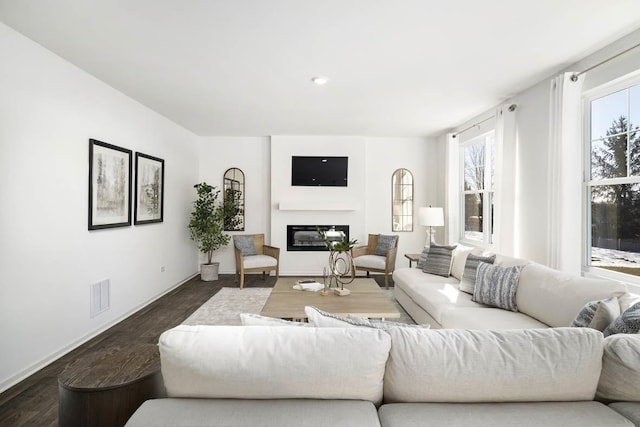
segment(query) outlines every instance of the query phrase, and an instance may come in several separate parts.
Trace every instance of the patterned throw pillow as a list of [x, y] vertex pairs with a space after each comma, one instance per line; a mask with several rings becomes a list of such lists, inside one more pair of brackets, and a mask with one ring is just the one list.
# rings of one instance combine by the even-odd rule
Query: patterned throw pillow
[[397, 246], [398, 236], [396, 235], [383, 235], [379, 234], [378, 237], [377, 244], [374, 253], [376, 255], [382, 256], [386, 256], [388, 251], [393, 248]]
[[484, 262], [490, 264], [494, 264], [495, 259], [497, 255], [486, 256], [486, 257], [469, 254], [467, 257], [464, 269], [463, 277], [459, 285], [459, 290], [473, 295], [476, 282], [477, 270], [478, 266], [480, 262]]
[[628, 334], [635, 334], [640, 332], [640, 301], [627, 309], [604, 330], [604, 336], [607, 337], [607, 336], [621, 333]]
[[520, 272], [524, 266], [502, 267], [482, 262], [478, 264], [477, 271], [476, 282], [474, 292], [472, 297], [472, 301], [516, 312], [518, 311], [516, 303], [516, 293]]
[[424, 266], [427, 256], [429, 252], [429, 247], [425, 247], [420, 254], [417, 262], [416, 267], [417, 268], [421, 270]]
[[445, 277], [449, 277], [451, 271], [452, 257], [452, 253], [456, 246], [457, 245], [449, 246], [444, 246], [433, 244], [432, 243], [423, 266], [422, 271], [426, 273], [437, 275]]
[[620, 306], [617, 297], [612, 297], [603, 300], [591, 301], [585, 304], [574, 320], [571, 325], [573, 327], [587, 327], [603, 331], [618, 317], [620, 316]]
[[241, 250], [243, 256], [248, 256], [257, 255], [256, 249], [254, 243], [253, 236], [233, 235], [233, 239], [235, 247]]

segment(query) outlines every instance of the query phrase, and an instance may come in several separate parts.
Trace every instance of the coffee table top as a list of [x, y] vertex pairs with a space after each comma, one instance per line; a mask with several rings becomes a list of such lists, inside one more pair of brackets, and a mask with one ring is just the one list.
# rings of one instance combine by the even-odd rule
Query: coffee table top
[[371, 318], [400, 318], [400, 313], [382, 288], [372, 279], [358, 278], [343, 287], [350, 290], [352, 294], [345, 296], [338, 296], [332, 292], [328, 295], [322, 296], [319, 292], [295, 290], [293, 286], [300, 277], [280, 277], [276, 283], [262, 310], [260, 315], [288, 319], [307, 319], [304, 310], [304, 306], [313, 306], [325, 311], [338, 315], [345, 316], [349, 314]]

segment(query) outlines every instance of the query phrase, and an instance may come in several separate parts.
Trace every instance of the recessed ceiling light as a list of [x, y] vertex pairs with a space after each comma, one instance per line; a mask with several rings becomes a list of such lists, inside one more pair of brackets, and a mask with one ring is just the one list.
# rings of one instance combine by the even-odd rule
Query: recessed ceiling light
[[326, 84], [329, 80], [327, 77], [321, 76], [316, 76], [311, 79], [312, 82], [317, 85], [322, 85]]

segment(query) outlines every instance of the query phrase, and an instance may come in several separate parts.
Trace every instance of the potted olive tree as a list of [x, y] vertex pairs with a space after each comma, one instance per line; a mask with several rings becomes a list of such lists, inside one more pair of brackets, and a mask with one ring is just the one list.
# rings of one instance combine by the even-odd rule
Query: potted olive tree
[[218, 198], [220, 191], [217, 187], [209, 185], [204, 182], [195, 185], [198, 197], [193, 203], [194, 208], [191, 214], [190, 221], [188, 226], [191, 239], [197, 244], [199, 251], [207, 255], [207, 263], [201, 265], [201, 279], [205, 281], [213, 281], [218, 279], [219, 262], [212, 262], [212, 256], [214, 251], [228, 244], [230, 240], [230, 236], [224, 233], [226, 212], [230, 209], [222, 203], [218, 203]]

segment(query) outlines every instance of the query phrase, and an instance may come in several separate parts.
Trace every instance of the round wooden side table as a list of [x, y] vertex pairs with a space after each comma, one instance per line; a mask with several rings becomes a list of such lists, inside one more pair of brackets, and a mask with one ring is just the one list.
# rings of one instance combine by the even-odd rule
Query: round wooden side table
[[114, 347], [89, 354], [70, 363], [58, 377], [59, 415], [59, 426], [123, 426], [139, 406], [146, 400], [164, 396], [164, 388], [160, 371], [160, 360], [157, 346], [149, 344], [131, 344]]

